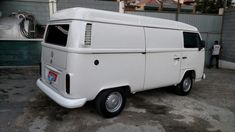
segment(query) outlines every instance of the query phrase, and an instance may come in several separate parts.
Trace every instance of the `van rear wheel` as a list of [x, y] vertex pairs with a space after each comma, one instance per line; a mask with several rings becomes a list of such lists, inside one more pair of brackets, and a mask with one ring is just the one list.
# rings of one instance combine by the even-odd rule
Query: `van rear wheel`
[[186, 73], [183, 78], [181, 82], [180, 81], [180, 85], [179, 83], [176, 88], [176, 92], [178, 95], [182, 95], [183, 96], [188, 95], [191, 90], [193, 85], [193, 81], [192, 76], [188, 73]]
[[99, 114], [100, 114], [104, 117], [109, 118], [114, 117], [121, 113], [125, 105], [126, 101], [126, 96], [124, 90], [120, 89], [117, 89], [113, 90], [107, 90], [100, 92], [95, 101], [96, 103], [96, 108]]

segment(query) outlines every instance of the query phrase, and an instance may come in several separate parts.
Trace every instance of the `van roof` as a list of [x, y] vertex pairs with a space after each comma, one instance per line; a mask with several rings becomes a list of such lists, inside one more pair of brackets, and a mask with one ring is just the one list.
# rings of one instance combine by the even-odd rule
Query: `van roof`
[[92, 9], [77, 7], [76, 8], [72, 8], [61, 10], [57, 12], [51, 16], [50, 21], [65, 20], [83, 20], [87, 21], [104, 22], [109, 23], [120, 24], [138, 26], [154, 27], [163, 28], [175, 29], [184, 30], [194, 31], [197, 32], [198, 30], [196, 27], [180, 22], [175, 21], [171, 20], [157, 18], [141, 16], [137, 15], [126, 14], [115, 12], [107, 11]]

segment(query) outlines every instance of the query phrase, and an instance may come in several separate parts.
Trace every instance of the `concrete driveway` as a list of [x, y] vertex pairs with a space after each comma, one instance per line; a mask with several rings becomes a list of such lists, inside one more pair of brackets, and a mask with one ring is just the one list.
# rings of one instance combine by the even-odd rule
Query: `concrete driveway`
[[214, 69], [206, 70], [207, 79], [195, 84], [189, 96], [180, 96], [176, 95], [172, 92], [173, 87], [164, 88], [137, 93], [129, 97], [125, 109], [118, 117], [107, 119], [101, 117], [96, 112], [92, 102], [87, 103], [84, 107], [76, 109], [66, 109], [59, 106], [51, 100], [37, 88], [35, 83], [37, 78], [39, 77], [38, 68], [22, 68], [18, 69], [0, 69], [0, 131], [3, 132], [13, 131], [28, 132], [53, 132], [51, 131], [66, 132], [74, 131], [83, 132], [121, 132], [177, 132], [207, 132], [235, 132], [235, 71], [218, 69], [220, 70]]

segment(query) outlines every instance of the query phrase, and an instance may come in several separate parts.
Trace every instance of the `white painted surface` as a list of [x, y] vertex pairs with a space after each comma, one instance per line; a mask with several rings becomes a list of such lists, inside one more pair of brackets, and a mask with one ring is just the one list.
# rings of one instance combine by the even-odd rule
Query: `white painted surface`
[[[112, 54], [77, 54], [70, 53], [68, 56], [68, 65], [67, 69], [70, 74], [71, 72], [71, 96], [76, 97], [81, 97], [81, 98], [85, 97], [89, 100], [95, 99], [95, 97], [101, 90], [111, 88], [122, 86], [130, 86], [132, 91], [132, 92], [141, 91], [143, 90], [144, 81], [145, 63], [145, 56], [140, 53], [134, 53]], [[99, 65], [94, 65], [94, 60], [99, 60]]]
[[[67, 43], [65, 47], [49, 44], [42, 42], [42, 78], [38, 86], [58, 103], [66, 107], [65, 102], [69, 103], [69, 100], [80, 99], [93, 100], [100, 91], [107, 89], [123, 86], [129, 86], [132, 93], [149, 89], [178, 84], [181, 80], [187, 70], [196, 70], [196, 76], [201, 78], [203, 74], [204, 60], [204, 50], [198, 51], [198, 48], [190, 49], [183, 48], [183, 31], [194, 32], [198, 32], [196, 28], [182, 23], [167, 20], [150, 18], [123, 14], [103, 11], [80, 8], [75, 8], [57, 12], [52, 18], [49, 24], [54, 24], [69, 23], [70, 26]], [[92, 24], [91, 39], [91, 45], [84, 45], [85, 35], [85, 28], [87, 23]], [[47, 77], [49, 69], [58, 73], [58, 82], [49, 83]], [[65, 93], [65, 78], [66, 74], [70, 74], [70, 94]], [[189, 61], [182, 61], [182, 55], [187, 56]], [[82, 106], [84, 102], [75, 105], [67, 107], [78, 107]], [[93, 64], [95, 60], [99, 61], [98, 65]], [[57, 94], [53, 96], [53, 90]], [[65, 97], [67, 101], [63, 102]], [[52, 21], [54, 20], [61, 20], [59, 21]], [[53, 51], [53, 58], [51, 55]]]
[[[181, 52], [178, 52], [183, 49], [182, 40], [182, 36], [180, 31], [174, 30], [159, 29], [149, 28], [145, 28], [146, 40], [146, 63], [145, 84], [144, 88], [146, 89], [150, 89], [165, 86], [179, 83], [180, 65]], [[171, 50], [173, 51], [169, 51], [169, 49]], [[180, 58], [178, 59], [175, 58]]]
[[213, 46], [212, 55], [219, 55], [220, 54], [220, 50], [221, 46], [218, 44], [214, 45]]
[[80, 107], [84, 105], [86, 101], [86, 98], [76, 99], [72, 99], [66, 98], [62, 96], [43, 83], [39, 78], [37, 81], [37, 86], [52, 99], [57, 103], [64, 107], [69, 108], [73, 108]]
[[196, 76], [195, 78], [197, 82], [198, 81], [201, 80], [203, 75], [204, 69], [205, 50], [203, 48], [200, 52], [198, 49], [199, 48], [190, 48], [186, 49], [187, 48], [183, 49], [182, 54], [182, 58], [184, 57], [188, 57], [186, 59], [182, 59], [181, 65], [181, 72], [180, 76], [181, 74], [180, 80], [182, 79], [185, 72], [185, 71], [190, 70], [195, 70]]
[[135, 15], [119, 13], [115, 12], [92, 9], [84, 8], [77, 7], [79, 8], [73, 8], [61, 10], [53, 14], [50, 19], [52, 21], [63, 20], [61, 19], [68, 20], [81, 20], [97, 22], [111, 23], [128, 25], [137, 26], [157, 27], [160, 28], [169, 28], [174, 29], [189, 30], [198, 31], [196, 27], [180, 22], [169, 20], [164, 19], [147, 17]]
[[44, 61], [49, 64], [54, 66], [57, 67], [64, 69], [66, 68], [67, 64], [67, 52], [63, 51], [62, 51], [55, 49], [44, 47], [42, 47], [42, 57], [43, 61]]
[[230, 69], [235, 70], [235, 63], [223, 60], [219, 60], [219, 67], [226, 69]]
[[147, 89], [159, 88], [160, 87], [173, 85], [179, 83], [180, 67], [180, 60], [174, 60], [174, 58], [182, 57], [180, 52], [165, 52], [163, 53], [146, 53], [146, 72], [145, 84], [144, 88]]
[[93, 23], [92, 26], [92, 36], [91, 41], [92, 39], [91, 47], [89, 48], [96, 49], [113, 49], [117, 50], [130, 49], [135, 49], [142, 50], [144, 53], [145, 49], [145, 40], [144, 31], [143, 27], [137, 27], [122, 25], [107, 24], [101, 23]]
[[169, 50], [174, 49], [174, 50], [178, 49], [182, 49], [183, 47], [182, 32], [177, 30], [157, 29], [159, 28], [145, 28], [146, 40], [147, 45], [146, 46], [147, 51], [153, 49], [158, 49]]

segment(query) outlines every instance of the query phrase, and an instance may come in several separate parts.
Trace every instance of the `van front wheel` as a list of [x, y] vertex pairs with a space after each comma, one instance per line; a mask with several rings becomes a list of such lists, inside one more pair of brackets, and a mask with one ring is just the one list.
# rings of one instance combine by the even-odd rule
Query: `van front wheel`
[[125, 105], [126, 101], [126, 96], [124, 90], [120, 89], [115, 89], [117, 90], [106, 90], [100, 93], [99, 94], [96, 99], [96, 107], [98, 112], [103, 116], [109, 118], [117, 116], [123, 109]]
[[190, 74], [186, 73], [182, 80], [180, 84], [177, 85], [176, 89], [176, 93], [183, 96], [188, 95], [192, 88], [193, 82], [192, 76]]

